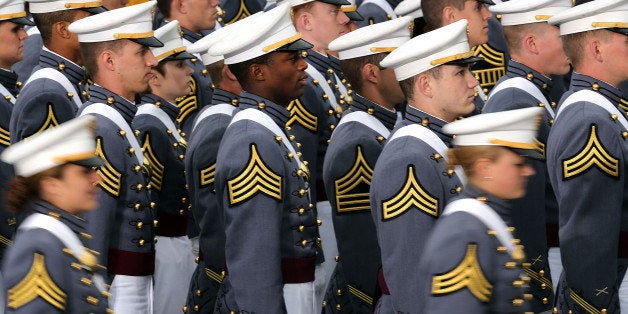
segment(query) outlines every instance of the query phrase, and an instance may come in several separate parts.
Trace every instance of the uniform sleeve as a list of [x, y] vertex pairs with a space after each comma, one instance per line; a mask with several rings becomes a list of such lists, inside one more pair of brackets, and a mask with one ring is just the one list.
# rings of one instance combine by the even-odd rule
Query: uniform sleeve
[[[167, 166], [170, 158], [172, 159], [173, 149], [170, 145], [171, 141], [166, 133], [158, 127], [163, 125], [159, 120], [148, 115], [142, 115], [135, 118], [133, 122], [133, 127], [141, 132], [138, 137], [138, 141], [142, 148], [144, 157], [150, 166], [150, 181], [152, 192], [150, 194], [151, 200], [157, 204], [162, 204], [159, 199], [162, 197], [163, 186], [169, 182], [163, 182], [166, 177]], [[179, 215], [179, 207], [160, 206], [159, 210], [170, 211], [171, 215]]]

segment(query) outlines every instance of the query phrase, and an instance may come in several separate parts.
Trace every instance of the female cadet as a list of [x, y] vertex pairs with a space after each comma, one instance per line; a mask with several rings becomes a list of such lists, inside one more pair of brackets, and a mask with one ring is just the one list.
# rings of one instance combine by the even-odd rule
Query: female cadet
[[420, 272], [425, 280], [418, 292], [424, 306], [422, 313], [524, 313], [527, 307], [525, 302], [532, 297], [527, 293], [527, 283], [531, 279], [523, 272], [527, 264], [519, 239], [513, 238], [514, 229], [508, 226], [511, 222], [511, 211], [506, 201], [524, 196], [528, 177], [534, 174], [534, 170], [526, 161], [526, 157], [536, 157], [540, 155], [536, 149], [535, 137], [543, 108], [539, 107], [484, 114], [453, 122], [442, 128], [446, 133], [455, 134], [454, 147], [447, 152], [449, 167], [462, 166], [468, 181], [460, 197], [449, 203], [428, 238], [428, 243], [420, 263]]

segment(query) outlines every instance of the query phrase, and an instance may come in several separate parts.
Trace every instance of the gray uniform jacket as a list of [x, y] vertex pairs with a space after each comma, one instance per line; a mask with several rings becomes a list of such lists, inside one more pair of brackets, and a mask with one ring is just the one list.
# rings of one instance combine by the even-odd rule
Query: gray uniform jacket
[[[371, 2], [359, 5], [357, 12], [363, 17], [363, 21], [354, 21], [360, 27], [366, 26], [390, 20], [394, 17], [385, 11], [385, 10], [375, 3], [369, 3]], [[404, 0], [384, 0], [388, 2], [393, 9]]]
[[220, 0], [220, 6], [224, 12], [223, 15], [218, 18], [218, 20], [222, 25], [231, 24], [237, 21], [247, 17], [263, 10], [266, 4], [266, 0]]
[[[0, 70], [0, 84], [11, 94], [4, 96], [0, 94], [0, 153], [10, 146], [10, 118], [14, 104], [9, 101], [6, 96], [12, 96], [14, 100], [18, 92], [18, 87], [16, 86], [17, 78], [16, 73]], [[16, 224], [16, 215], [8, 211], [6, 207], [6, 202], [4, 198], [4, 193], [0, 193], [0, 262], [6, 250], [11, 244], [12, 238], [15, 232]], [[7, 184], [13, 179], [14, 171], [13, 166], [0, 160], [0, 191], [4, 191]]]
[[[449, 172], [443, 156], [425, 142], [410, 135], [387, 142], [376, 164], [370, 191], [371, 206], [381, 252], [383, 275], [393, 302], [395, 311], [407, 313], [416, 312], [420, 307], [416, 292], [422, 282], [429, 279], [420, 276], [418, 266], [426, 244], [428, 234], [448, 201], [462, 190], [462, 183], [455, 172]], [[419, 124], [426, 127], [439, 137], [447, 146], [451, 145], [452, 137], [442, 132], [442, 127], [446, 122], [407, 105], [405, 118], [396, 126], [392, 136], [402, 127], [412, 124]], [[393, 309], [381, 309], [380, 313], [389, 313]]]
[[[559, 208], [559, 234], [562, 259], [566, 281], [562, 280], [558, 293], [558, 307], [563, 312], [584, 313], [589, 311], [606, 309], [608, 313], [619, 313], [618, 290], [626, 269], [628, 250], [626, 234], [628, 230], [628, 185], [626, 178], [628, 147], [628, 132], [615, 116], [596, 104], [583, 100], [568, 106], [556, 119], [549, 136], [547, 146], [547, 162], [550, 180], [555, 192]], [[626, 115], [627, 104], [618, 89], [600, 80], [574, 72], [570, 89], [563, 97], [562, 101], [575, 92], [582, 90], [591, 90], [603, 96], [616, 106], [621, 115]]]

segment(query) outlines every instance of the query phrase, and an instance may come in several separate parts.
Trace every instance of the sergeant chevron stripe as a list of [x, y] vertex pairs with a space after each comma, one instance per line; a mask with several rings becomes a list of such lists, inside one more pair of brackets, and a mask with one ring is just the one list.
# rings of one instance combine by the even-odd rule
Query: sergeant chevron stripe
[[286, 126], [292, 126], [295, 122], [310, 130], [316, 133], [318, 122], [318, 117], [308, 111], [303, 105], [299, 99], [295, 99], [289, 104], [287, 108], [290, 112], [290, 119], [286, 122]]
[[596, 167], [604, 173], [612, 177], [617, 178], [619, 177], [619, 163], [618, 159], [609, 154], [601, 143], [597, 135], [597, 125], [591, 125], [591, 129], [588, 140], [583, 149], [574, 156], [562, 161], [563, 169], [563, 179], [566, 180], [581, 174], [594, 167]]
[[205, 268], [205, 272], [208, 277], [213, 280], [220, 284], [221, 283], [222, 283], [224, 277], [216, 272], [209, 268]]
[[240, 0], [238, 11], [233, 18], [225, 23], [226, 25], [231, 24], [237, 21], [245, 18], [251, 15], [251, 14], [246, 5], [244, 0]]
[[65, 310], [67, 296], [65, 292], [58, 287], [49, 275], [46, 268], [44, 260], [44, 256], [38, 253], [34, 253], [33, 263], [29, 271], [20, 282], [8, 290], [8, 307], [14, 309], [18, 308], [25, 305], [39, 297], [40, 297], [53, 306], [61, 311]]
[[163, 182], [164, 166], [159, 160], [155, 154], [152, 148], [150, 141], [150, 133], [146, 133], [145, 139], [142, 148], [145, 157], [151, 167], [150, 176], [151, 187], [156, 189], [157, 191], [161, 191]]
[[8, 147], [10, 144], [10, 133], [8, 129], [3, 129], [5, 128], [0, 127], [0, 145], [3, 146]]
[[466, 253], [460, 264], [450, 271], [444, 274], [432, 276], [432, 295], [442, 295], [452, 293], [466, 288], [479, 300], [483, 302], [488, 302], [492, 294], [493, 287], [484, 275], [477, 259], [477, 244], [468, 244]]
[[[368, 164], [363, 155], [361, 145], [356, 145], [356, 157], [353, 166], [345, 175], [334, 182], [336, 198], [336, 205], [338, 213], [354, 211], [370, 210], [370, 205], [368, 188], [371, 184], [373, 169]], [[366, 189], [356, 189], [360, 184], [366, 185]]]
[[48, 103], [48, 107], [46, 119], [36, 132], [34, 134], [28, 135], [29, 137], [33, 135], [37, 134], [48, 129], [59, 125], [58, 119], [56, 117], [54, 113], [53, 108], [51, 103]]
[[250, 144], [251, 152], [249, 162], [243, 171], [232, 179], [228, 180], [228, 187], [230, 206], [234, 206], [246, 201], [260, 193], [277, 200], [281, 202], [282, 196], [282, 177], [271, 170], [263, 161], [259, 155], [255, 144]]
[[200, 170], [200, 185], [201, 187], [205, 187], [215, 182], [215, 175], [216, 165], [214, 162], [213, 164], [207, 167]]
[[105, 164], [99, 167], [97, 171], [101, 179], [98, 185], [107, 192], [113, 196], [118, 197], [120, 193], [121, 189], [121, 179], [122, 175], [120, 171], [116, 170], [111, 164], [107, 158], [105, 153], [103, 149], [102, 141], [102, 137], [97, 137], [96, 142], [96, 155], [100, 157], [104, 160]]
[[438, 217], [439, 200], [431, 195], [423, 189], [416, 178], [413, 164], [408, 166], [407, 178], [404, 185], [399, 192], [389, 199], [382, 202], [383, 219], [386, 220], [394, 218], [402, 214], [411, 208], [415, 207], [430, 216]]

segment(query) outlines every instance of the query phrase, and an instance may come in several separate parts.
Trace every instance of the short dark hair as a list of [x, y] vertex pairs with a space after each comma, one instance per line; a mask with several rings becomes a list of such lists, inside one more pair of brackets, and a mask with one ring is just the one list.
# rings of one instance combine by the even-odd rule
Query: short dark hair
[[205, 67], [211, 79], [212, 83], [215, 87], [218, 87], [221, 83], [223, 78], [222, 77], [222, 73], [224, 66], [224, 60], [220, 60], [220, 61], [215, 62]]
[[599, 38], [600, 40], [607, 41], [610, 39], [611, 32], [605, 29], [599, 29], [597, 30], [591, 30], [584, 32], [569, 34], [561, 36], [562, 41], [563, 45], [563, 49], [566, 55], [570, 60], [574, 67], [578, 67], [583, 61], [584, 56], [583, 52], [585, 47], [584, 46], [587, 39], [591, 36]]
[[171, 14], [170, 8], [171, 6], [172, 0], [157, 0], [157, 5], [156, 3], [157, 8], [162, 14], [165, 18], [169, 18]]
[[358, 93], [362, 93], [363, 79], [361, 74], [363, 67], [367, 64], [373, 64], [379, 67], [379, 63], [389, 54], [386, 53], [379, 53], [356, 58], [346, 59], [341, 61], [341, 69], [343, 74], [346, 79], [351, 85], [352, 89]]
[[254, 64], [262, 64], [264, 65], [268, 63], [273, 52], [271, 52], [255, 58], [238, 63], [228, 65], [229, 70], [233, 73], [243, 88], [245, 89], [250, 85], [249, 68]]
[[421, 0], [421, 8], [426, 24], [427, 30], [434, 30], [443, 26], [442, 17], [442, 12], [445, 7], [451, 6], [459, 10], [464, 10], [464, 3], [468, 0]]
[[111, 50], [116, 52], [120, 52], [123, 46], [128, 42], [125, 38], [121, 40], [115, 40], [100, 42], [80, 42], [80, 49], [84, 66], [86, 70], [88, 76], [92, 78], [98, 73], [98, 68], [97, 61], [99, 54], [105, 50]]
[[42, 38], [42, 40], [45, 46], [49, 46], [52, 38], [52, 31], [54, 23], [62, 22], [66, 22], [70, 23], [74, 21], [76, 14], [76, 10], [63, 10], [59, 11], [44, 13], [32, 13], [32, 15]]
[[404, 95], [407, 100], [413, 99], [414, 95], [414, 86], [418, 77], [422, 74], [426, 74], [435, 78], [435, 79], [439, 79], [441, 76], [441, 66], [436, 67], [428, 70], [401, 81], [399, 83], [401, 89]]

